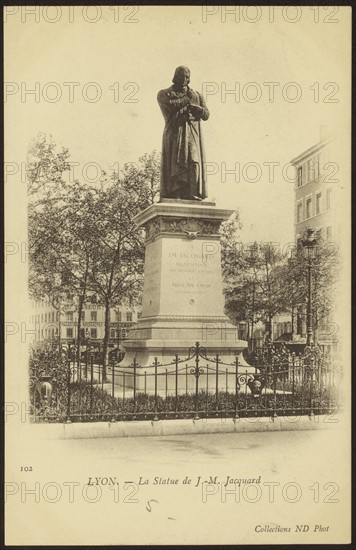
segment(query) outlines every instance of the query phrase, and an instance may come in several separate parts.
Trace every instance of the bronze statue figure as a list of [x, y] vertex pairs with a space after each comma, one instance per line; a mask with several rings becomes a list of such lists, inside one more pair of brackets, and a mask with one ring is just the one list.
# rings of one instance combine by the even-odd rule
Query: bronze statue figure
[[200, 121], [209, 119], [209, 112], [202, 95], [189, 87], [190, 77], [190, 70], [184, 66], [179, 66], [175, 71], [172, 86], [159, 92], [157, 98], [160, 107], [165, 120], [165, 125], [163, 137], [160, 194], [161, 198], [171, 198], [191, 200], [202, 200], [207, 197], [206, 175], [204, 150], [201, 132]]

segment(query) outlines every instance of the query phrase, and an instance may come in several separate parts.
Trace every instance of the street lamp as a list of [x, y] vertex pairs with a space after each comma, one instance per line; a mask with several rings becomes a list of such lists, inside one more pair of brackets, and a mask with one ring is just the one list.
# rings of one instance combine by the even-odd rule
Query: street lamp
[[307, 262], [308, 276], [308, 286], [307, 309], [307, 331], [306, 346], [310, 348], [312, 341], [312, 282], [311, 278], [312, 270], [312, 261], [315, 256], [315, 248], [317, 244], [317, 240], [315, 238], [315, 233], [314, 229], [307, 229], [307, 234], [306, 238], [302, 242], [305, 252], [308, 263]]

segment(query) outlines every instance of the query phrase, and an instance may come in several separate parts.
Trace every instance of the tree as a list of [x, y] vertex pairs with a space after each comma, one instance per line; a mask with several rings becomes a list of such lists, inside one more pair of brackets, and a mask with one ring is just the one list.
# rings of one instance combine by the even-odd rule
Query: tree
[[77, 324], [78, 340], [77, 360], [79, 365], [80, 357], [81, 329], [81, 316], [88, 289], [89, 274], [93, 260], [92, 255], [95, 250], [92, 244], [91, 234], [95, 225], [95, 217], [90, 206], [97, 191], [91, 187], [77, 183], [72, 186], [68, 187], [61, 201], [54, 201], [42, 202], [40, 210], [34, 209], [29, 218], [30, 262], [30, 270], [29, 285], [32, 296], [40, 299], [46, 297], [61, 315], [64, 303], [68, 301], [69, 295], [78, 308], [78, 320]]
[[[159, 193], [160, 161], [160, 154], [154, 151], [139, 158], [138, 164], [126, 164], [121, 174], [113, 173], [111, 177], [104, 182], [92, 206], [96, 216], [92, 255], [94, 259], [89, 279], [91, 288], [98, 296], [104, 307], [105, 313], [103, 344], [103, 375], [106, 379], [106, 369], [108, 361], [108, 348], [110, 333], [110, 308], [125, 304], [138, 304], [141, 300], [143, 281], [144, 255], [144, 232], [135, 225], [133, 217], [146, 208], [155, 201]], [[95, 254], [99, 244], [100, 252]]]
[[63, 197], [67, 189], [65, 175], [70, 170], [68, 149], [58, 149], [51, 136], [39, 133], [29, 146], [27, 158], [27, 168], [26, 172], [28, 199], [28, 222], [29, 258], [29, 293], [32, 298], [38, 300], [48, 300], [57, 312], [58, 322], [58, 333], [61, 334], [61, 309], [66, 291], [58, 274], [56, 258], [51, 254], [46, 254], [47, 245], [51, 237], [49, 229], [53, 229], [53, 220], [49, 212], [51, 208], [63, 202]]
[[[235, 323], [245, 321], [248, 325], [248, 338], [253, 337], [253, 329], [256, 322], [261, 321], [265, 324], [268, 339], [272, 339], [272, 322], [275, 315], [283, 313], [290, 313], [292, 317], [292, 325], [294, 325], [294, 316], [297, 311], [304, 313], [307, 301], [308, 291], [308, 261], [301, 239], [298, 243], [291, 258], [289, 258], [271, 243], [254, 243], [247, 248], [234, 243], [232, 238], [222, 255], [223, 261], [224, 284], [226, 299], [226, 312]], [[314, 339], [319, 327], [327, 319], [333, 308], [334, 290], [337, 281], [339, 261], [337, 248], [334, 244], [319, 238], [312, 263], [312, 310], [314, 333]]]
[[100, 186], [90, 186], [77, 181], [66, 183], [65, 173], [70, 167], [68, 162], [69, 154], [67, 149], [58, 150], [51, 137], [39, 134], [30, 147], [28, 173], [30, 265], [29, 287], [32, 297], [39, 299], [47, 298], [61, 312], [61, 306], [70, 299], [74, 301], [78, 312], [77, 332], [78, 336], [77, 361], [80, 362], [81, 326], [83, 308], [89, 294], [95, 293], [105, 309], [105, 324], [103, 340], [103, 374], [105, 379], [110, 331], [110, 309], [125, 302], [137, 303], [141, 296], [144, 255], [144, 239], [143, 230], [136, 228], [133, 217], [155, 201], [159, 193], [160, 155], [155, 151], [139, 158], [138, 164], [127, 164], [121, 174], [113, 173], [111, 177], [103, 173]]
[[31, 210], [40, 208], [41, 204], [47, 204], [52, 201], [55, 202], [61, 199], [63, 193], [67, 188], [65, 174], [70, 171], [70, 165], [68, 161], [70, 155], [67, 148], [63, 148], [59, 150], [52, 137], [40, 132], [31, 142], [28, 149], [26, 168], [27, 190], [29, 202], [29, 206]]
[[[143, 231], [136, 226], [132, 218], [148, 206], [144, 185], [141, 180], [133, 182], [130, 178], [113, 181], [112, 185], [103, 187], [92, 206], [95, 210], [96, 220], [92, 234], [92, 256], [93, 260], [89, 277], [90, 288], [97, 294], [105, 310], [105, 321], [103, 343], [103, 376], [106, 377], [106, 369], [108, 358], [108, 347], [110, 332], [110, 309], [124, 301], [136, 302], [142, 290], [143, 269], [144, 261], [144, 238]], [[98, 249], [96, 254], [94, 248]]]
[[[317, 240], [314, 257], [312, 261], [312, 312], [314, 332], [316, 332], [321, 323], [325, 320], [332, 311], [333, 307], [335, 288], [338, 279], [339, 263], [338, 247], [333, 243], [325, 240], [319, 236]], [[281, 277], [284, 281], [283, 290], [285, 307], [294, 317], [294, 312], [298, 310], [304, 313], [307, 300], [308, 292], [308, 262], [302, 242], [306, 236], [306, 233], [298, 242], [294, 250], [292, 257], [286, 262], [281, 271]]]
[[160, 176], [161, 154], [154, 150], [150, 154], [146, 154], [138, 158], [138, 163], [129, 163], [124, 165], [124, 169], [118, 174], [114, 172], [112, 176], [115, 181], [120, 180], [125, 181], [127, 187], [140, 189], [140, 191], [144, 196], [143, 202], [148, 205], [153, 204], [159, 196], [160, 190]]
[[281, 290], [281, 281], [279, 273], [284, 260], [284, 256], [279, 249], [275, 247], [273, 243], [256, 242], [246, 247], [237, 241], [238, 231], [241, 227], [236, 215], [224, 229], [224, 235], [222, 239], [222, 263], [224, 283], [224, 288], [226, 299], [226, 311], [229, 317], [236, 323], [244, 321], [248, 326], [248, 339], [253, 338], [254, 325], [259, 321], [263, 321], [267, 328], [267, 336], [271, 338], [273, 316], [284, 311], [283, 294]]

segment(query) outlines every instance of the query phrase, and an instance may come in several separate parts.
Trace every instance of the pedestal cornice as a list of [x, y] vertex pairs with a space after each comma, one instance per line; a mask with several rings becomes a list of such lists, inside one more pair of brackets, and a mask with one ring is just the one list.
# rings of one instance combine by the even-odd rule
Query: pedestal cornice
[[178, 237], [191, 239], [213, 237], [216, 239], [220, 238], [219, 230], [221, 223], [229, 218], [232, 214], [234, 210], [222, 209], [217, 209], [213, 203], [166, 199], [162, 202], [153, 204], [134, 218], [135, 223], [139, 226], [143, 226], [146, 231], [146, 241], [149, 242], [160, 236], [169, 235], [174, 237]]
[[220, 209], [215, 207], [215, 203], [211, 202], [203, 202], [165, 199], [161, 202], [153, 204], [133, 218], [135, 223], [139, 226], [145, 225], [148, 222], [158, 217], [173, 218], [211, 220], [222, 222], [225, 221], [233, 214], [234, 210], [226, 209]]

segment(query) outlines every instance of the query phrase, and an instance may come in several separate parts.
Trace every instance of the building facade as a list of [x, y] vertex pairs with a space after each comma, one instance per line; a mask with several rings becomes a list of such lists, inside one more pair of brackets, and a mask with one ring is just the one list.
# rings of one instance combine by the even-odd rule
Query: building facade
[[[340, 218], [338, 214], [336, 186], [338, 182], [338, 162], [333, 139], [321, 127], [320, 132], [320, 141], [291, 160], [296, 172], [295, 193], [295, 238], [296, 242], [303, 238], [307, 229], [314, 229], [316, 238], [321, 238], [329, 242], [338, 249], [341, 233]], [[337, 348], [337, 341], [332, 312], [319, 325], [317, 331], [317, 338], [320, 346], [330, 353], [335, 353]], [[297, 335], [304, 337], [306, 329], [305, 313], [297, 315], [296, 331]]]
[[[331, 242], [337, 247], [340, 239], [340, 223], [337, 208], [337, 196], [335, 185], [338, 181], [338, 166], [336, 153], [333, 140], [324, 127], [320, 127], [320, 141], [301, 153], [290, 162], [295, 167], [295, 183], [294, 194], [295, 214], [294, 223], [296, 243], [304, 237], [307, 229], [314, 229], [316, 236]], [[306, 310], [301, 311], [296, 311], [293, 316], [288, 313], [276, 315], [272, 321], [272, 340], [301, 342], [306, 341]], [[314, 335], [318, 340], [319, 344], [329, 352], [335, 352], [337, 341], [335, 337], [335, 324], [331, 313], [327, 318], [323, 319]], [[266, 331], [263, 323], [256, 323], [253, 332], [253, 348], [263, 344], [266, 335]]]
[[333, 155], [333, 144], [330, 138], [325, 138], [290, 161], [295, 167], [296, 172], [295, 195], [295, 237], [298, 242], [307, 228], [315, 229], [316, 234], [327, 240], [337, 242], [339, 241], [340, 227], [336, 215], [336, 197], [333, 191], [337, 178], [338, 166]]
[[[30, 306], [30, 324], [32, 328], [35, 342], [49, 342], [54, 341], [69, 342], [78, 339], [78, 310], [75, 304], [69, 301], [61, 306], [61, 313], [57, 310], [49, 303], [45, 301], [31, 301]], [[130, 330], [134, 328], [140, 314], [139, 308], [126, 307], [126, 305], [110, 309], [110, 327], [109, 348], [120, 347], [122, 342], [128, 338]], [[95, 303], [95, 300], [85, 302], [82, 312], [81, 319], [81, 340], [90, 338], [93, 344], [98, 344], [104, 339], [105, 319], [105, 310], [103, 305]]]

